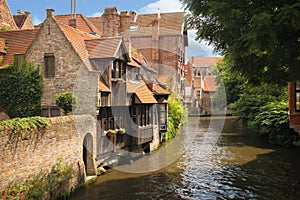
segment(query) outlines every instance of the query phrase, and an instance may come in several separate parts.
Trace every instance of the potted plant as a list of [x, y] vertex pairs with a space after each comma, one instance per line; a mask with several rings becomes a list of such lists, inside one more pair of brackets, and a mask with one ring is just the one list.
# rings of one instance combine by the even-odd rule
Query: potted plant
[[120, 134], [124, 134], [126, 132], [125, 128], [120, 128], [115, 130], [118, 132], [116, 133]]
[[118, 132], [115, 130], [110, 129], [106, 131], [105, 130], [106, 136], [110, 137], [116, 134]]

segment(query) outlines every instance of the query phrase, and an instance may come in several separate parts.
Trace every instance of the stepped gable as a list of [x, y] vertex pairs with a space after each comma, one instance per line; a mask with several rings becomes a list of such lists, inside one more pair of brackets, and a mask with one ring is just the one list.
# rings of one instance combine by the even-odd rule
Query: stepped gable
[[[29, 30], [24, 30], [4, 31], [0, 32], [0, 38], [2, 38], [2, 41], [4, 40], [5, 47], [3, 48], [6, 52], [4, 56], [2, 61], [1, 66], [14, 63], [13, 62], [15, 53], [16, 54], [24, 54], [36, 35], [38, 31], [38, 29], [33, 29]], [[2, 43], [3, 46], [3, 42]]]
[[[98, 35], [102, 35], [101, 31], [88, 19], [83, 15], [81, 14], [76, 14], [77, 29], [81, 30], [82, 31], [88, 33], [97, 33]], [[70, 14], [66, 14], [68, 15], [56, 15], [55, 18], [57, 21], [58, 22], [67, 25], [69, 25], [69, 20], [74, 18], [74, 15]]]

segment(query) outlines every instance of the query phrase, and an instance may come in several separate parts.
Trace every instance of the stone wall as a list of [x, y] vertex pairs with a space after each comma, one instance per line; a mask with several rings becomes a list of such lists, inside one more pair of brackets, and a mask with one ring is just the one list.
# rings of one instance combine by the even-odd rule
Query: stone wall
[[[44, 90], [42, 98], [42, 106], [55, 106], [55, 95], [64, 91], [72, 91], [78, 74], [78, 70], [84, 65], [76, 52], [75, 52], [70, 43], [65, 36], [52, 17], [48, 17], [41, 27], [37, 36], [33, 41], [31, 45], [28, 49], [25, 56], [26, 60], [32, 63], [36, 66], [40, 66], [41, 73], [43, 77]], [[45, 77], [44, 58], [44, 54], [53, 54], [55, 58], [55, 77], [51, 77], [49, 78]]]
[[[62, 158], [64, 163], [62, 164], [71, 165], [74, 171], [72, 183], [75, 187], [82, 184], [85, 179], [85, 168], [83, 160], [83, 140], [85, 135], [89, 132], [89, 135], [96, 135], [92, 133], [94, 130], [93, 123], [89, 123], [92, 117], [88, 116], [77, 116], [77, 120], [71, 116], [66, 116], [62, 117], [50, 118], [50, 127], [40, 132], [31, 133], [28, 138], [17, 137], [4, 131], [0, 132], [0, 146], [1, 150], [0, 155], [0, 192], [11, 182], [22, 182], [35, 176], [41, 173], [46, 173], [50, 172], [52, 167], [56, 164], [58, 158]], [[83, 123], [79, 124], [74, 122], [83, 120]], [[86, 132], [82, 132], [85, 128]]]

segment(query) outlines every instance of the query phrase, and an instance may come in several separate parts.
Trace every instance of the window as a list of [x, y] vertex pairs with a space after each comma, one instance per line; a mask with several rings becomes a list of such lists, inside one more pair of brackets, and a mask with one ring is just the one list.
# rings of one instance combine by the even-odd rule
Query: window
[[55, 77], [55, 59], [54, 54], [45, 54], [44, 57], [45, 74], [45, 77], [48, 78]]
[[300, 112], [300, 81], [297, 81], [295, 84], [295, 110], [299, 112]]
[[120, 60], [114, 60], [112, 68], [112, 78], [123, 78], [121, 77], [125, 74], [126, 70], [126, 64], [124, 63]]
[[201, 91], [199, 90], [197, 90], [197, 98], [200, 98]]

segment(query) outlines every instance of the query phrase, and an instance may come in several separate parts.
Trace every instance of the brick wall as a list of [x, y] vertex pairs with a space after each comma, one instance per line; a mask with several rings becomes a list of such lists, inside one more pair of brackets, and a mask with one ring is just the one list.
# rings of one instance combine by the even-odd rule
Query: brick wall
[[[74, 171], [72, 183], [76, 186], [82, 184], [85, 178], [85, 174], [83, 158], [83, 138], [86, 133], [94, 131], [94, 128], [90, 126], [90, 116], [77, 116], [77, 120], [70, 116], [66, 116], [62, 117], [50, 118], [51, 127], [41, 132], [36, 133], [32, 133], [30, 137], [26, 138], [16, 138], [4, 132], [0, 132], [0, 146], [1, 150], [0, 157], [0, 192], [11, 182], [21, 182], [42, 172], [50, 172], [52, 166], [54, 166], [58, 158], [62, 158], [65, 164], [72, 165]], [[84, 121], [82, 124], [74, 123], [78, 120]], [[81, 131], [85, 129], [85, 132]], [[96, 135], [92, 133], [91, 135]]]

